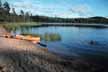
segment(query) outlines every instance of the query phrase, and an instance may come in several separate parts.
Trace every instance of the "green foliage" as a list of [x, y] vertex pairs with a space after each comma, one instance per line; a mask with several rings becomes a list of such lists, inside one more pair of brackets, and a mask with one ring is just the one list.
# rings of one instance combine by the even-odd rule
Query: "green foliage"
[[0, 7], [2, 7], [2, 3], [1, 0], [0, 1]]
[[42, 39], [40, 40], [49, 41], [57, 41], [61, 40], [61, 38], [59, 34], [47, 34], [47, 33], [42, 35], [40, 34], [34, 34], [27, 32], [22, 33], [20, 34], [26, 36], [30, 35], [36, 37], [40, 37]]
[[24, 11], [22, 9], [20, 12], [23, 17], [24, 15]]
[[59, 34], [53, 34], [55, 33], [47, 34], [47, 33], [42, 35], [40, 34], [34, 34], [27, 32], [23, 32], [25, 33], [21, 33], [21, 35], [28, 36], [28, 35], [36, 37], [40, 37], [42, 39], [40, 40], [49, 41], [57, 41], [61, 40], [61, 38]]
[[40, 37], [42, 36], [38, 34], [34, 34], [25, 32], [26, 33], [21, 33], [21, 35], [28, 36], [29, 35], [35, 37]]
[[61, 40], [61, 36], [58, 34], [51, 33], [51, 34], [46, 33], [46, 34], [43, 35], [42, 39], [46, 41], [57, 41]]
[[5, 25], [2, 25], [8, 32], [15, 31], [19, 28], [17, 26], [7, 25], [3, 24]]
[[4, 8], [8, 11], [10, 11], [10, 6], [8, 2], [6, 2], [3, 4], [3, 8]]
[[[22, 26], [24, 30], [25, 29], [28, 30], [29, 27], [32, 27], [40, 25], [39, 23], [32, 22], [28, 22], [26, 23], [11, 23], [1, 24], [0, 26], [3, 26], [6, 30], [10, 32], [13, 31], [15, 32], [16, 30], [21, 29], [22, 29]], [[23, 30], [22, 30], [22, 31], [23, 31]]]
[[10, 5], [7, 1], [3, 3], [5, 4], [2, 4], [1, 0], [0, 1], [0, 22], [16, 22], [14, 23], [19, 22], [46, 22], [55, 23], [53, 22], [60, 23], [106, 23], [107, 24], [108, 23], [108, 19], [104, 17], [97, 17], [83, 18], [65, 18], [53, 17], [41, 16], [35, 15], [37, 16], [31, 16], [33, 15], [28, 12], [25, 13], [23, 10], [20, 10], [20, 15], [17, 14], [14, 7], [13, 9], [12, 7], [12, 13], [10, 13], [10, 8], [11, 10]]
[[57, 33], [52, 33], [38, 34], [36, 32], [36, 34], [29, 32], [30, 27], [32, 27], [33, 25], [33, 27], [39, 24], [33, 23], [29, 24], [31, 23], [25, 24], [21, 23], [23, 24], [5, 24], [0, 26], [2, 26], [9, 32], [14, 32], [14, 34], [17, 30], [21, 30], [21, 35], [26, 35], [24, 36], [30, 35], [36, 37], [40, 37], [42, 39], [40, 40], [49, 41], [57, 41], [61, 40], [61, 36]]
[[106, 23], [107, 24], [108, 23], [108, 19], [104, 17], [97, 17], [83, 18], [63, 18], [53, 17], [41, 16], [35, 15], [37, 16], [33, 16], [31, 17], [34, 22], [46, 22], [55, 23], [53, 22], [58, 23]]
[[2, 4], [1, 0], [0, 1], [0, 22], [31, 22], [33, 20], [29, 18], [31, 17], [30, 16], [28, 12], [26, 13], [25, 14], [23, 10], [20, 11], [20, 15], [17, 15], [16, 10], [15, 12], [15, 8], [12, 8], [12, 13], [10, 13], [10, 8], [11, 10], [10, 5], [7, 1], [3, 3], [5, 4]]

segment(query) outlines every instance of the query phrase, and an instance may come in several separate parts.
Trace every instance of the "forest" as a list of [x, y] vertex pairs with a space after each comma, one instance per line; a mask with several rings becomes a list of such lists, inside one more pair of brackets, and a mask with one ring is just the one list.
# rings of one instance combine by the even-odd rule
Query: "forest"
[[[54, 22], [59, 23], [103, 23], [107, 24], [108, 22], [108, 18], [103, 17], [99, 16], [84, 18], [66, 18], [52, 17], [44, 16], [36, 15], [32, 15], [32, 14], [28, 12], [24, 12], [23, 10], [20, 10], [20, 14], [17, 14], [15, 10], [15, 8], [11, 8], [9, 3], [7, 1], [3, 3], [0, 1], [0, 23], [5, 22], [43, 22], [48, 23], [46, 22], [50, 23], [48, 22], [52, 23], [56, 23]], [[9, 11], [12, 10], [12, 12]]]

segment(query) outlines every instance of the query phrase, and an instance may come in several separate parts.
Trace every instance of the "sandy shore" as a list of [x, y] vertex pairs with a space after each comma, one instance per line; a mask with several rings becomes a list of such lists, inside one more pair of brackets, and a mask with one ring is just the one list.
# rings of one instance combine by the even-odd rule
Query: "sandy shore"
[[[47, 51], [41, 48], [37, 48], [39, 47], [27, 41], [21, 40], [20, 40], [9, 38], [0, 37], [0, 72], [95, 72], [97, 70], [97, 66], [95, 65], [91, 65], [87, 63], [80, 60], [67, 60], [62, 58]], [[7, 32], [4, 28], [0, 27], [0, 34], [1, 36], [5, 33]]]

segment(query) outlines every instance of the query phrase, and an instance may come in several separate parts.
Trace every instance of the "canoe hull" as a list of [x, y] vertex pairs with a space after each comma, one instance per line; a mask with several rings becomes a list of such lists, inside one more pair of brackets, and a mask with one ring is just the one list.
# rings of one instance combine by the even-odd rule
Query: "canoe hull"
[[32, 41], [34, 43], [39, 43], [40, 41], [40, 37], [35, 37], [29, 36], [17, 35], [16, 34], [16, 39], [25, 40]]

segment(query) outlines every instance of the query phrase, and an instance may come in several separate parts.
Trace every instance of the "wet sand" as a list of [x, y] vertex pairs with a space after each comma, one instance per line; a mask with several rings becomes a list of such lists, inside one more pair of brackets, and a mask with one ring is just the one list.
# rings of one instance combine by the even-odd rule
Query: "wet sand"
[[[0, 37], [0, 72], [94, 72], [99, 71], [99, 67], [97, 65], [87, 64], [89, 63], [82, 61], [84, 60], [67, 60], [63, 58], [61, 58], [61, 57], [49, 52], [42, 48], [38, 48], [38, 45], [35, 45], [28, 41], [22, 40], [20, 40], [9, 38]], [[1, 37], [4, 33], [8, 32], [2, 27], [0, 27], [0, 35]]]

